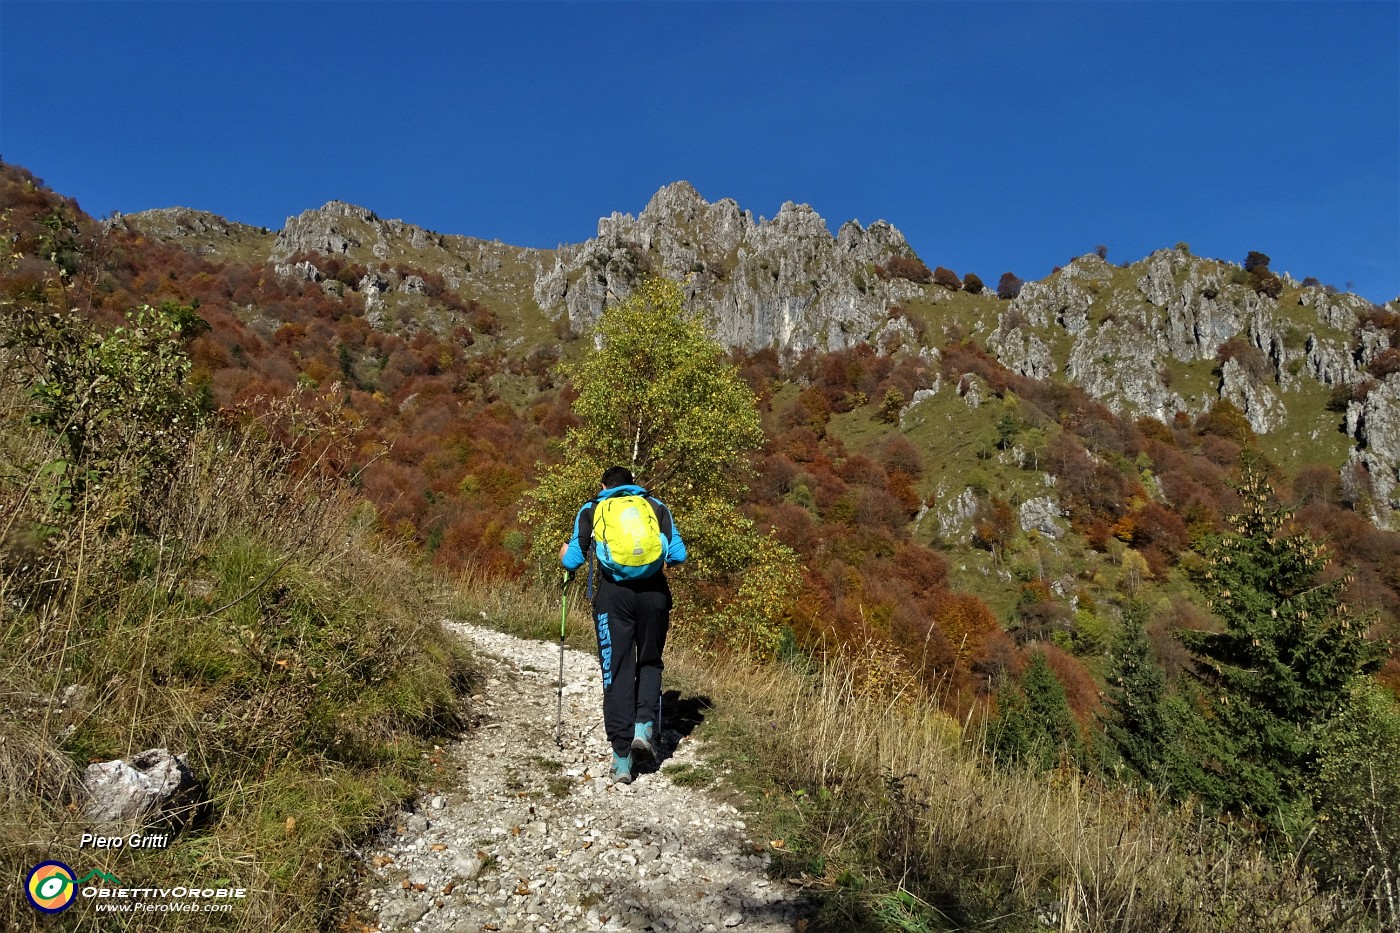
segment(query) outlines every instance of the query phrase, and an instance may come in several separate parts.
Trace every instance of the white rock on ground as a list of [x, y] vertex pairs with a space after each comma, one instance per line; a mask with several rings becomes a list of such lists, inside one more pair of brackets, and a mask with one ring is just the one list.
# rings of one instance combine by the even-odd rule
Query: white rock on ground
[[183, 755], [174, 755], [164, 748], [152, 748], [139, 753], [128, 760], [115, 760], [89, 765], [81, 777], [88, 797], [83, 810], [84, 817], [95, 824], [122, 823], [135, 824], [179, 811], [198, 803], [200, 788]]
[[[519, 639], [477, 626], [453, 623], [449, 627], [474, 642], [488, 669], [476, 705], [482, 725], [443, 754], [445, 781], [412, 812], [400, 812], [384, 835], [365, 851], [367, 908], [383, 931], [552, 931], [614, 930], [701, 933], [731, 929], [787, 933], [806, 912], [796, 889], [766, 874], [771, 857], [747, 834], [739, 811], [695, 789], [676, 785], [654, 765], [641, 770], [633, 785], [612, 785], [608, 779], [611, 757], [601, 722], [601, 682], [595, 657], [569, 649], [565, 654], [564, 750], [556, 748], [558, 646]], [[696, 764], [697, 742], [666, 730], [660, 764]]]

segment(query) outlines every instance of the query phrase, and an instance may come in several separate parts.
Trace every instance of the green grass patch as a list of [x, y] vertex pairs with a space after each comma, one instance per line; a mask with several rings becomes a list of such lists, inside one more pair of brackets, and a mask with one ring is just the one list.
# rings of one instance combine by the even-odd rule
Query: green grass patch
[[[937, 302], [930, 297], [918, 297], [902, 304], [913, 321], [925, 331], [925, 344], [932, 346], [940, 346], [950, 339], [964, 336], [977, 338], [978, 342], [985, 343], [986, 336], [994, 329], [1007, 303], [997, 298], [993, 288], [977, 296], [964, 292], [944, 293]], [[935, 286], [925, 286], [924, 293], [930, 296], [941, 290]]]
[[696, 765], [688, 763], [665, 764], [661, 769], [662, 773], [668, 776], [674, 784], [684, 787], [705, 787], [712, 783], [716, 777], [713, 770], [702, 765]]
[[1346, 462], [1354, 441], [1346, 432], [1344, 414], [1327, 409], [1331, 390], [1305, 376], [1296, 390], [1280, 393], [1287, 407], [1288, 420], [1281, 428], [1260, 438], [1260, 448], [1289, 475], [1308, 466], [1325, 466], [1339, 469]]
[[[30, 865], [58, 858], [78, 870], [103, 869], [133, 887], [170, 881], [246, 888], [249, 897], [228, 914], [143, 914], [134, 929], [320, 931], [342, 923], [355, 870], [353, 851], [430, 776], [430, 751], [466, 727], [464, 699], [478, 676], [463, 643], [442, 631], [429, 575], [355, 521], [354, 500], [331, 480], [321, 487], [283, 472], [269, 441], [236, 440], [204, 432], [152, 517], [154, 532], [100, 529], [78, 522], [60, 529], [70, 543], [45, 570], [50, 589], [38, 588], [17, 572], [0, 576], [0, 705], [31, 696], [47, 714], [0, 718], [0, 800], [9, 816], [0, 825], [0, 873], [17, 888]], [[83, 818], [76, 775], [92, 761], [123, 758], [153, 747], [183, 756], [203, 790], [201, 803], [176, 815], [168, 849], [79, 850], [80, 835], [93, 829]], [[53, 925], [19, 898], [0, 901], [0, 929], [35, 932]], [[79, 903], [63, 919], [84, 928], [94, 923], [91, 904]]]
[[562, 604], [567, 599], [566, 644], [579, 650], [596, 653], [597, 643], [591, 609], [586, 598], [586, 570], [581, 570], [567, 589], [560, 586], [539, 587], [528, 583], [483, 580], [469, 575], [457, 581], [444, 605], [449, 618], [474, 624], [485, 625], [518, 637], [559, 643]]

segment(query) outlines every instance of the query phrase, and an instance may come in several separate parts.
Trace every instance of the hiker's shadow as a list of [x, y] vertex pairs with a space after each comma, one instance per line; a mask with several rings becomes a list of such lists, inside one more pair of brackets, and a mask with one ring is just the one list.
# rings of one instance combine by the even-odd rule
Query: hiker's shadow
[[706, 713], [714, 706], [709, 697], [702, 695], [682, 696], [679, 690], [667, 690], [662, 693], [662, 728], [660, 740], [657, 744], [657, 758], [651, 762], [637, 762], [636, 773], [645, 774], [657, 771], [672, 757], [681, 741], [689, 737], [700, 724], [704, 722]]

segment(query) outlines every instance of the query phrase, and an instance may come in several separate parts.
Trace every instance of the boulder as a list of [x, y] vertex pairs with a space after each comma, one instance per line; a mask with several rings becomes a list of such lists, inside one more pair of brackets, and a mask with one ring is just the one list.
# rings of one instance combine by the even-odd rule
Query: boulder
[[1019, 506], [1019, 524], [1023, 531], [1036, 531], [1058, 541], [1065, 533], [1065, 529], [1060, 521], [1063, 511], [1055, 497], [1045, 496], [1028, 499]]
[[89, 797], [83, 811], [85, 817], [94, 823], [145, 823], [160, 820], [182, 823], [202, 804], [202, 788], [182, 756], [172, 755], [166, 748], [154, 748], [139, 753], [128, 760], [115, 760], [89, 765], [82, 775], [82, 783]]
[[1372, 518], [1379, 527], [1392, 530], [1400, 528], [1400, 374], [1394, 374], [1372, 389], [1362, 403], [1353, 402], [1349, 408], [1348, 421], [1359, 443], [1351, 456], [1352, 460], [1361, 462], [1369, 475]]
[[1245, 416], [1256, 434], [1267, 434], [1279, 428], [1287, 421], [1286, 407], [1269, 386], [1249, 373], [1237, 360], [1232, 358], [1222, 364], [1220, 397], [1235, 405]]
[[916, 407], [935, 396], [940, 391], [942, 384], [942, 377], [940, 373], [935, 379], [934, 385], [929, 388], [916, 390], [908, 403], [899, 411], [899, 422], [902, 429], [908, 426], [910, 417]]

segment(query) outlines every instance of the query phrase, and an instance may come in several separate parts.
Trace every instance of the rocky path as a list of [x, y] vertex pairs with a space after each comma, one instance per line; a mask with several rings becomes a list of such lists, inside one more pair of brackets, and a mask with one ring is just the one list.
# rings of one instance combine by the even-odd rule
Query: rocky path
[[749, 834], [738, 811], [672, 779], [697, 766], [695, 741], [667, 728], [660, 767], [641, 768], [633, 785], [612, 785], [608, 780], [610, 757], [601, 722], [601, 684], [595, 658], [569, 649], [565, 655], [564, 750], [556, 747], [558, 645], [526, 641], [476, 626], [454, 623], [452, 627], [475, 644], [489, 669], [475, 704], [482, 722], [465, 740], [438, 753], [441, 791], [420, 800], [415, 812], [400, 812], [387, 832], [365, 854], [369, 913], [383, 931], [565, 931], [618, 930], [693, 933], [731, 929], [776, 933], [805, 928], [798, 892], [765, 872], [771, 858]]

